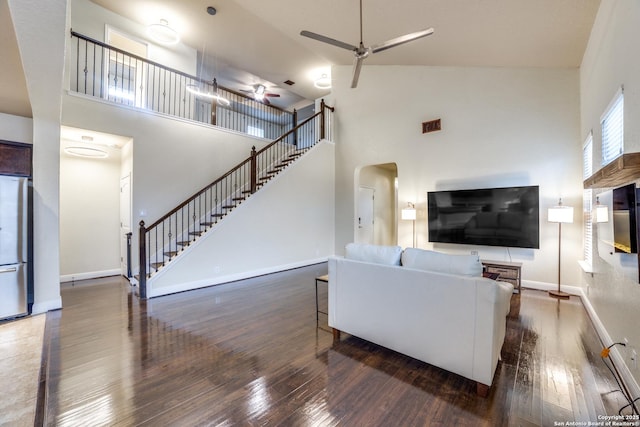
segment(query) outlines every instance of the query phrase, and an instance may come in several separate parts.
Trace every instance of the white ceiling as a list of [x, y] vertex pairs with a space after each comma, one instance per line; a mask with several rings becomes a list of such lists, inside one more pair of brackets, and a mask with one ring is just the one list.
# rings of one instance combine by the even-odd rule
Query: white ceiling
[[[383, 0], [363, 0], [363, 34], [365, 46], [374, 45], [395, 37], [429, 27], [436, 29], [433, 35], [371, 56], [365, 60], [364, 74], [368, 65], [415, 65], [503, 67], [579, 67], [600, 0], [405, 0], [398, 2]], [[207, 53], [228, 64], [230, 70], [239, 69], [249, 73], [241, 77], [225, 76], [230, 80], [243, 81], [256, 76], [277, 86], [272, 92], [287, 89], [306, 99], [315, 99], [327, 93], [313, 87], [312, 79], [333, 65], [348, 65], [353, 63], [353, 55], [348, 51], [300, 36], [300, 30], [307, 30], [355, 45], [359, 43], [359, 16], [357, 0], [118, 0], [91, 0], [97, 4], [144, 25], [165, 19], [180, 32], [183, 42], [201, 51], [205, 45]], [[207, 5], [218, 9], [215, 17], [206, 13]], [[297, 84], [289, 87], [282, 82], [291, 79]], [[351, 83], [334, 81], [333, 85], [347, 85]], [[0, 84], [7, 85], [3, 72]], [[4, 42], [0, 42], [0, 48], [4, 54]], [[238, 83], [237, 89], [248, 88]]]

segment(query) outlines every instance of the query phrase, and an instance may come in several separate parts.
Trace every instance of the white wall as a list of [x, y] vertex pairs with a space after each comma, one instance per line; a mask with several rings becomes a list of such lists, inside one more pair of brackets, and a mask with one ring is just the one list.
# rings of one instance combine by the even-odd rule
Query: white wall
[[[114, 106], [96, 99], [68, 94], [63, 97], [63, 125], [132, 137], [132, 227], [134, 249], [138, 243], [138, 224], [143, 219], [148, 226], [187, 198], [210, 183], [249, 156], [253, 144], [259, 149], [267, 144], [264, 140], [191, 122], [166, 117], [147, 112]], [[138, 259], [134, 256], [132, 266], [138, 266]]]
[[[557, 281], [557, 225], [546, 223], [546, 208], [556, 204], [559, 196], [579, 212], [582, 204], [581, 145], [579, 126], [579, 85], [578, 70], [375, 66], [364, 66], [358, 89], [350, 89], [351, 66], [333, 68], [334, 83], [332, 95], [335, 101], [339, 139], [336, 144], [336, 253], [342, 253], [344, 246], [354, 237], [354, 171], [361, 166], [395, 162], [398, 168], [398, 202], [415, 201], [418, 212], [416, 226], [419, 247], [431, 247], [427, 240], [426, 196], [428, 191], [515, 185], [539, 185], [541, 215], [540, 250], [514, 249], [438, 244], [435, 249], [451, 252], [479, 251], [481, 258], [522, 261], [524, 282], [553, 286]], [[578, 284], [580, 280], [577, 261], [582, 255], [581, 217], [576, 213], [575, 224], [563, 227], [562, 284]], [[399, 245], [411, 246], [411, 221], [399, 221]], [[421, 134], [421, 122], [441, 117], [442, 131], [426, 134]]]
[[334, 144], [322, 141], [243, 203], [195, 244], [187, 248], [187, 252], [173, 261], [148, 282], [150, 297], [244, 278], [323, 261], [333, 254], [334, 240], [334, 172], [333, 168]]
[[8, 0], [20, 52], [33, 114], [33, 166], [34, 212], [34, 301], [33, 311], [37, 313], [61, 307], [59, 276], [58, 222], [59, 204], [59, 151], [61, 106], [60, 97], [63, 84], [67, 13], [67, 4], [65, 0], [52, 0], [45, 2], [37, 0]]
[[8, 141], [28, 143], [33, 143], [33, 119], [1, 113], [0, 114], [0, 139]]
[[63, 140], [61, 144], [60, 171], [60, 272], [62, 281], [76, 280], [85, 278], [119, 274], [120, 270], [120, 182], [121, 154], [119, 149], [103, 147], [108, 153], [109, 157], [101, 159], [75, 157], [63, 152], [64, 147], [78, 144]]
[[[640, 38], [640, 3], [634, 0], [611, 0], [601, 4], [583, 61], [580, 74], [581, 96], [581, 130], [582, 140], [593, 128], [594, 170], [599, 169], [601, 160], [601, 140], [600, 117], [620, 86], [624, 84], [624, 153], [640, 151], [640, 57], [632, 52], [637, 52]], [[630, 255], [609, 255], [610, 248], [598, 239], [602, 224], [594, 228], [594, 275], [584, 274], [583, 279], [588, 286], [586, 290], [590, 302], [611, 339], [614, 343], [628, 338], [631, 347], [640, 350], [640, 330], [637, 326], [640, 322], [640, 284], [638, 278], [637, 257]], [[640, 370], [629, 360], [630, 352], [622, 349], [621, 353], [636, 382], [640, 382]], [[607, 189], [598, 189], [593, 192], [599, 194]], [[613, 258], [606, 263], [603, 258]]]
[[114, 13], [87, 0], [71, 0], [71, 28], [76, 32], [105, 43], [105, 25], [108, 25], [140, 41], [148, 43], [148, 59], [189, 74], [195, 76], [197, 69], [197, 51], [181, 43], [166, 47], [153, 42], [146, 33], [146, 27]]

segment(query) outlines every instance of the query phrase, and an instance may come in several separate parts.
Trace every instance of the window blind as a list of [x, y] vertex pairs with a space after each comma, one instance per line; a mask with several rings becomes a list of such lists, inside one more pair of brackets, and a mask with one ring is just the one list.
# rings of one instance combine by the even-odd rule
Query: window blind
[[[592, 265], [593, 255], [593, 240], [592, 235], [593, 231], [592, 226], [592, 189], [586, 189], [583, 192], [584, 236], [584, 260], [588, 265]], [[583, 178], [585, 179], [591, 176], [593, 172], [593, 133], [589, 132], [583, 147]]]
[[624, 127], [623, 119], [624, 107], [624, 98], [622, 90], [620, 90], [601, 119], [602, 133], [602, 164], [606, 165], [623, 153]]

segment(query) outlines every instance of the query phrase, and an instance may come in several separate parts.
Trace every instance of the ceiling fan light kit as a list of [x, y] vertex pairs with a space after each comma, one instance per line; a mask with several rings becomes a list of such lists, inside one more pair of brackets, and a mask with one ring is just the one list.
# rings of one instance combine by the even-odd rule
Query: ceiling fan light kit
[[314, 81], [314, 86], [319, 89], [329, 89], [332, 87], [331, 80], [327, 75], [323, 73], [321, 76]]
[[180, 41], [180, 37], [177, 31], [169, 26], [167, 19], [160, 19], [159, 23], [156, 23], [149, 25], [147, 31], [149, 36], [155, 41], [161, 44], [166, 45], [175, 45]]
[[218, 104], [222, 106], [230, 106], [230, 101], [218, 94], [218, 86], [215, 77], [211, 83], [213, 87], [213, 91], [211, 92], [202, 90], [199, 84], [195, 83], [187, 84], [186, 87], [187, 91], [193, 94], [198, 97], [201, 97], [211, 99], [215, 99]]
[[363, 60], [370, 55], [410, 42], [429, 35], [433, 34], [434, 28], [429, 28], [394, 38], [380, 44], [369, 47], [365, 47], [363, 42], [362, 7], [362, 0], [360, 0], [360, 41], [358, 46], [347, 43], [322, 35], [305, 30], [301, 31], [300, 35], [347, 50], [352, 51], [355, 57], [351, 88], [356, 88], [358, 82]]

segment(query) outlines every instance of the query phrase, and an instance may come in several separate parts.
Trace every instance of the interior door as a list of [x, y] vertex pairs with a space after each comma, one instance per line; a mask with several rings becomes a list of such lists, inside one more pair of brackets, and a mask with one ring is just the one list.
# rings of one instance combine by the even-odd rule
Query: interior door
[[358, 192], [358, 196], [356, 218], [357, 225], [356, 240], [357, 243], [374, 244], [374, 211], [375, 191], [373, 188], [360, 186]]
[[133, 256], [133, 248], [131, 248], [131, 254], [128, 253], [128, 239], [127, 234], [131, 232], [131, 196], [130, 175], [121, 178], [120, 187], [120, 225], [121, 247], [121, 274], [126, 277], [128, 277], [129, 256]]

